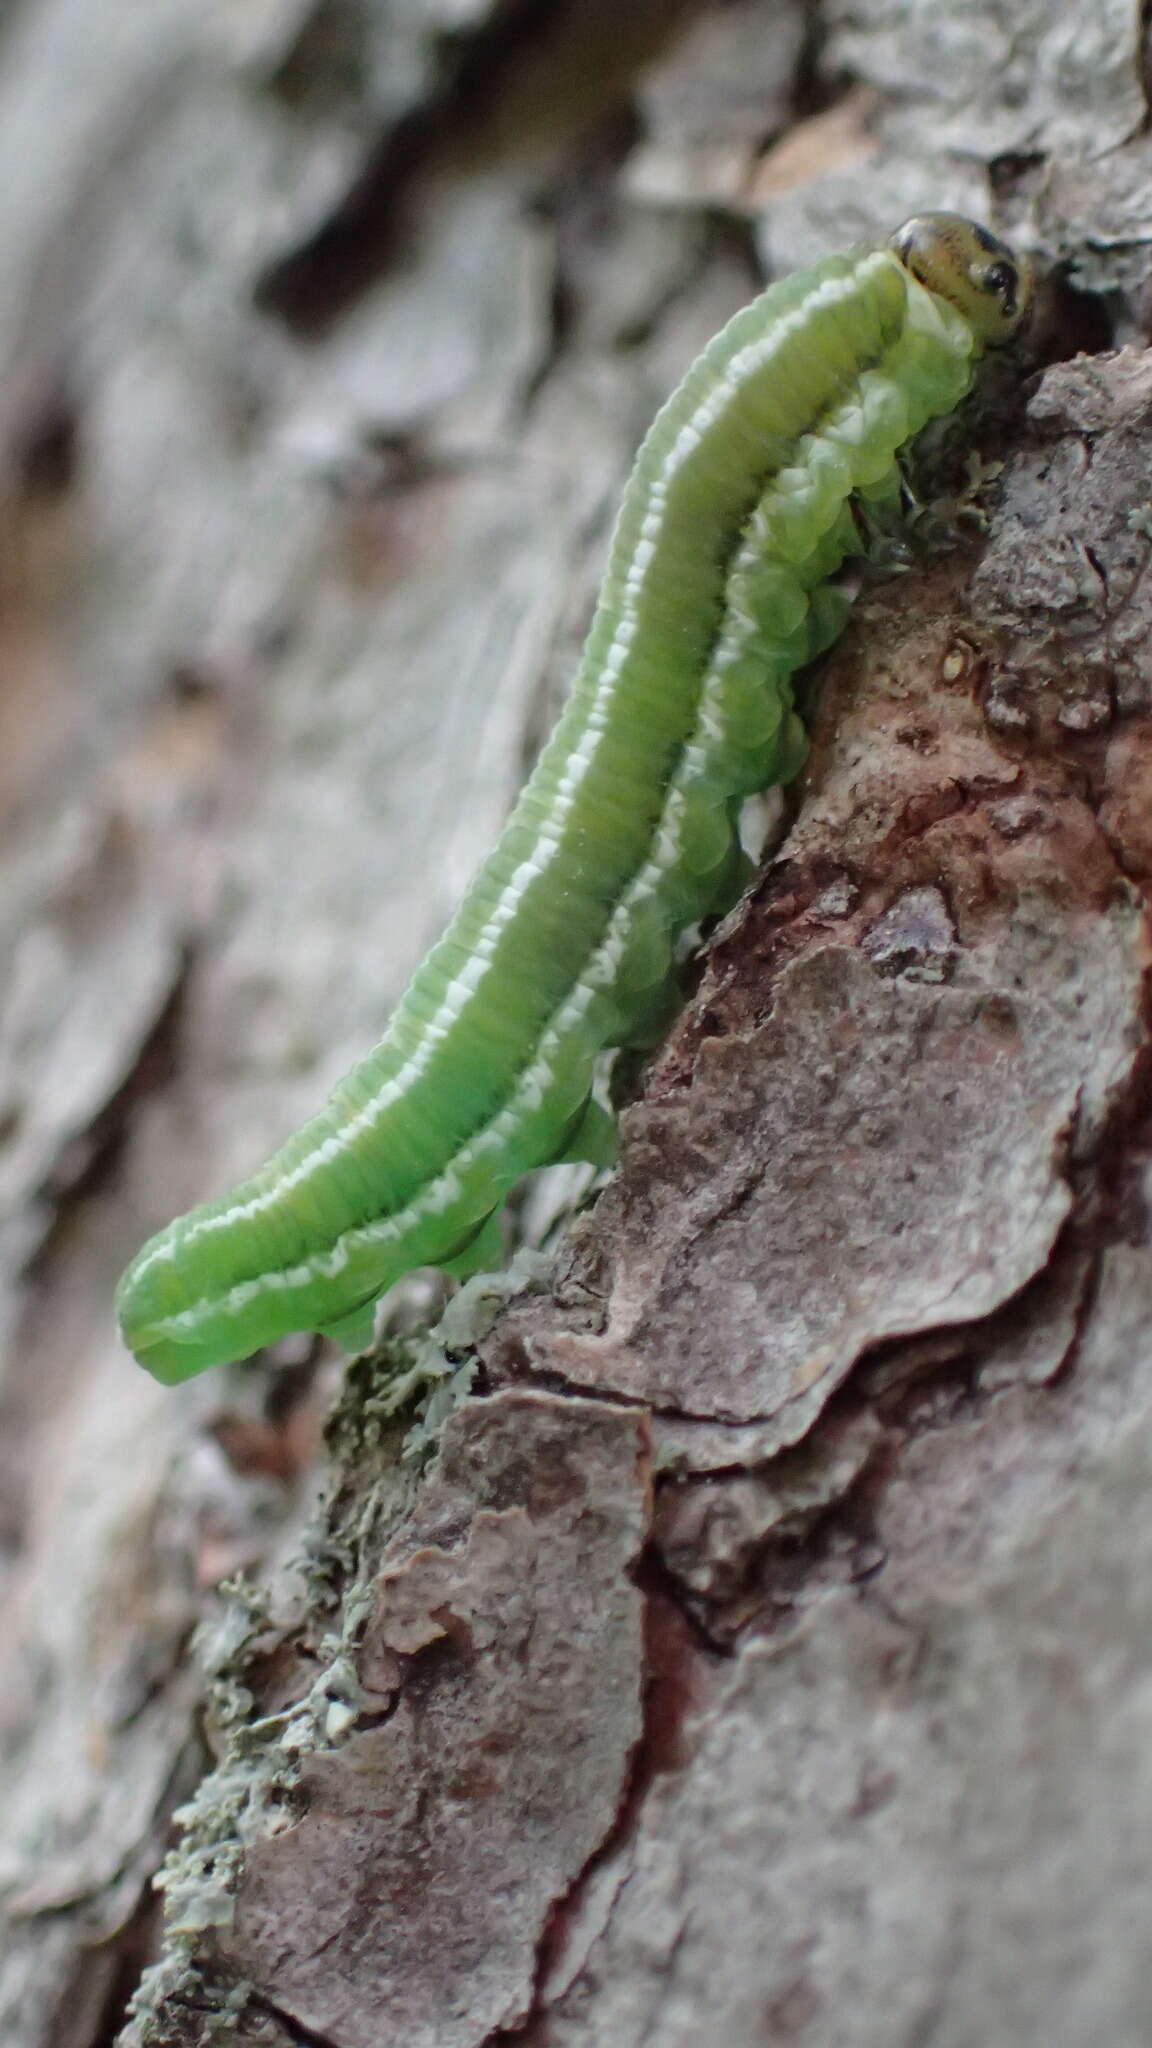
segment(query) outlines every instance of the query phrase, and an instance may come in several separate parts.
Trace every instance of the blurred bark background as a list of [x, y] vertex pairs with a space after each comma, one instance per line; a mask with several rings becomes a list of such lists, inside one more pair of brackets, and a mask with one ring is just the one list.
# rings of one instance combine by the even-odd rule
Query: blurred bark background
[[[1152, 362], [1142, 352], [1152, 188], [1144, 30], [1136, 0], [812, 0], [4, 0], [0, 7], [0, 1381], [1, 2036], [7, 2048], [313, 2043], [313, 2048], [695, 2048], [1146, 2044], [1152, 2034], [1152, 1248], [1145, 898], [1152, 869]], [[1049, 267], [1043, 372], [998, 394], [978, 465], [991, 515], [964, 546], [868, 593], [821, 686], [812, 757], [790, 832], [706, 953], [699, 989], [628, 1115], [622, 1169], [534, 1285], [506, 1306], [459, 1303], [436, 1339], [400, 1334], [393, 1357], [454, 1369], [463, 1404], [392, 1414], [382, 1370], [340, 1372], [314, 1345], [164, 1392], [121, 1354], [109, 1306], [117, 1272], [145, 1233], [260, 1158], [367, 1045], [495, 832], [570, 675], [635, 442], [695, 350], [763, 278], [941, 205], [991, 219]], [[528, 1242], [547, 1229], [546, 1190], [518, 1211]], [[414, 1283], [396, 1313], [414, 1329], [435, 1291]], [[167, 1850], [168, 1935], [153, 1881]]]

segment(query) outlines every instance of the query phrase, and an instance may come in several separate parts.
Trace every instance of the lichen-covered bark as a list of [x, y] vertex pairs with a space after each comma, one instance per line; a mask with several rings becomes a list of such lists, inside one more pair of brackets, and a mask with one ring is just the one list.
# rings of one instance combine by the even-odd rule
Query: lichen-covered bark
[[[1138, 347], [1107, 356], [1108, 319], [1138, 339], [1150, 227], [1139, 20], [1129, 5], [830, 1], [814, 16], [770, 3], [302, 0], [208, 10], [187, 0], [28, 0], [0, 12], [0, 848], [0, 1336], [3, 1340], [0, 2031], [7, 2048], [557, 2044], [1128, 2044], [1147, 2040], [1148, 1634], [1142, 1503], [1152, 1438], [1146, 890], [1149, 878], [1152, 368]], [[627, 1114], [620, 1172], [545, 1268], [460, 1296], [431, 1340], [409, 1332], [431, 1296], [409, 1289], [386, 1360], [353, 1370], [322, 1447], [332, 1367], [305, 1347], [171, 1395], [152, 1386], [117, 1350], [108, 1306], [117, 1268], [146, 1229], [250, 1163], [364, 1046], [497, 824], [568, 677], [634, 441], [688, 358], [758, 278], [932, 204], [990, 211], [1066, 268], [1081, 295], [1047, 300], [1044, 347], [1099, 353], [991, 391], [977, 469], [944, 510], [970, 538], [865, 591], [850, 636], [822, 675], [811, 763], [781, 845], [706, 952], [697, 991]], [[392, 1368], [435, 1390], [418, 1428], [388, 1385]], [[166, 1937], [150, 1886], [168, 1840]], [[529, 1240], [550, 1210], [540, 1193], [520, 1213]]]
[[647, 1522], [648, 1439], [640, 1415], [611, 1406], [510, 1394], [465, 1409], [447, 1423], [436, 1473], [376, 1564], [373, 1598], [355, 1651], [356, 1691], [343, 1740], [310, 1755], [294, 1787], [299, 1817], [287, 1831], [253, 1832], [234, 1924], [220, 1939], [220, 1950], [269, 2001], [318, 2033], [364, 2048], [391, 2034], [421, 2048], [453, 2048], [521, 2020], [531, 2006], [539, 1944], [553, 1910], [611, 1832], [641, 1727], [642, 1603], [630, 1577]]

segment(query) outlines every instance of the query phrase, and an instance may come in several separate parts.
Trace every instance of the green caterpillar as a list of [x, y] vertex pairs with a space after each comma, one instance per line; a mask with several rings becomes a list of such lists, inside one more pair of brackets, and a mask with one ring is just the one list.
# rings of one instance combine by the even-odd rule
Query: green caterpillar
[[624, 495], [596, 612], [568, 703], [496, 846], [450, 924], [401, 997], [384, 1038], [338, 1086], [323, 1109], [238, 1189], [177, 1219], [144, 1246], [122, 1279], [117, 1303], [125, 1342], [157, 1377], [173, 1382], [300, 1330], [327, 1332], [354, 1349], [369, 1341], [374, 1303], [403, 1273], [424, 1264], [460, 1271], [492, 1261], [491, 1218], [523, 1172], [558, 1157], [602, 1157], [601, 1114], [589, 1097], [595, 1058], [604, 1047], [644, 1043], [666, 1007], [675, 938], [689, 923], [730, 900], [736, 877], [736, 815], [745, 795], [796, 773], [805, 743], [792, 707], [791, 676], [840, 630], [844, 602], [828, 580], [860, 543], [852, 499], [892, 495], [898, 453], [928, 420], [957, 406], [982, 347], [1009, 339], [1024, 316], [1028, 278], [1009, 249], [980, 226], [946, 214], [912, 219], [883, 247], [832, 258], [773, 285], [729, 322], [697, 359], [648, 432]]

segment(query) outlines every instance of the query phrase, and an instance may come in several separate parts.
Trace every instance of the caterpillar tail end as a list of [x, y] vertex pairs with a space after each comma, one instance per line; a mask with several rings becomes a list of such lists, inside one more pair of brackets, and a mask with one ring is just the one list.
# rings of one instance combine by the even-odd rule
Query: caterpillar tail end
[[163, 1385], [177, 1385], [209, 1369], [251, 1356], [254, 1344], [214, 1324], [202, 1327], [189, 1341], [177, 1341], [171, 1333], [171, 1317], [157, 1281], [157, 1270], [167, 1271], [161, 1255], [169, 1242], [170, 1225], [142, 1247], [125, 1271], [116, 1290], [115, 1309], [122, 1340], [139, 1364]]
[[232, 1362], [249, 1354], [238, 1348], [223, 1354], [218, 1343], [177, 1344], [165, 1336], [154, 1333], [146, 1323], [137, 1319], [131, 1299], [122, 1282], [117, 1298], [117, 1314], [122, 1341], [135, 1360], [161, 1384], [172, 1386], [177, 1385], [213, 1367]]

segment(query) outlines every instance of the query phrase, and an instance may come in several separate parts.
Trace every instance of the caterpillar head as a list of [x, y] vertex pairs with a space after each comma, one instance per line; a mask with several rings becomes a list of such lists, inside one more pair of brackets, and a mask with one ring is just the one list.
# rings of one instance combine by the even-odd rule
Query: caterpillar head
[[1009, 341], [1022, 325], [1031, 304], [1032, 285], [1030, 266], [984, 226], [962, 216], [946, 213], [927, 213], [910, 218], [891, 238], [889, 245], [916, 281], [954, 306], [968, 322], [983, 345], [994, 345]]

